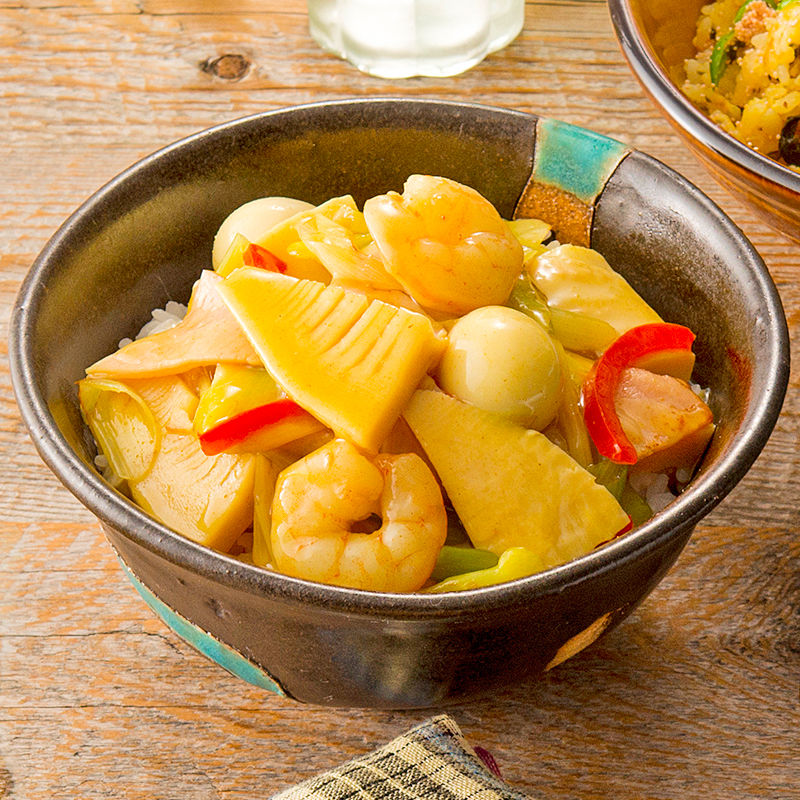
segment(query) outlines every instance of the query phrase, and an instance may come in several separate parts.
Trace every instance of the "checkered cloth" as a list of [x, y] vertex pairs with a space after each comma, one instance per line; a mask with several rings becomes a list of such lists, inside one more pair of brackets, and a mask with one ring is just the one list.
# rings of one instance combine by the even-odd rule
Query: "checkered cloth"
[[377, 750], [275, 795], [271, 800], [420, 800], [532, 800], [526, 796], [511, 789], [503, 782], [490, 755], [468, 744], [456, 723], [448, 715], [439, 715], [414, 728]]

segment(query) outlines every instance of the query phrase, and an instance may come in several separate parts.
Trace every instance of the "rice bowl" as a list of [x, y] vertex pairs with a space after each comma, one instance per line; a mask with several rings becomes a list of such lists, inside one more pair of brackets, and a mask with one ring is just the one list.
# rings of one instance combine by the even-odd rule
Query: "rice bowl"
[[[395, 709], [429, 707], [486, 695], [522, 678], [550, 669], [623, 621], [673, 565], [696, 525], [736, 486], [761, 451], [778, 417], [788, 379], [788, 335], [779, 297], [763, 261], [739, 229], [702, 193], [663, 164], [594, 133], [532, 115], [468, 104], [392, 99], [322, 103], [260, 114], [196, 134], [139, 162], [94, 195], [58, 231], [34, 264], [16, 302], [9, 349], [12, 379], [22, 415], [45, 462], [100, 521], [126, 574], [145, 602], [177, 634], [228, 671], [257, 686], [306, 703]], [[110, 351], [123, 335], [132, 336], [167, 299], [186, 299], [197, 276], [199, 249], [207, 248], [228, 209], [262, 194], [285, 195], [295, 189], [311, 202], [321, 202], [345, 182], [364, 199], [401, 181], [413, 171], [447, 175], [480, 189], [503, 214], [511, 214], [521, 198], [548, 180], [544, 198], [588, 206], [586, 240], [611, 260], [625, 264], [626, 276], [661, 313], [702, 333], [698, 383], [708, 387], [721, 419], [720, 429], [688, 489], [642, 527], [575, 562], [520, 580], [478, 590], [437, 595], [366, 592], [300, 580], [263, 570], [190, 541], [149, 517], [99, 476], [92, 462], [94, 454], [78, 410], [75, 383], [87, 365]], [[560, 157], [562, 145], [577, 156], [571, 164]], [[587, 173], [597, 179], [587, 191]]]

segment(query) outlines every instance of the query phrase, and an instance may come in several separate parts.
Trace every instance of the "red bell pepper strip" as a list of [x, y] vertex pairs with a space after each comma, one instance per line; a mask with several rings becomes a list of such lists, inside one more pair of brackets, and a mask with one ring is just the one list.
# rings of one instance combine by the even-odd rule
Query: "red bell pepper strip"
[[628, 532], [632, 530], [634, 526], [632, 516], [628, 515], [629, 522], [621, 529], [617, 533], [613, 538], [617, 538]]
[[216, 455], [243, 441], [249, 436], [266, 427], [292, 418], [311, 417], [309, 413], [290, 399], [284, 398], [250, 409], [223, 421], [198, 436], [202, 451], [207, 456]]
[[594, 550], [596, 550], [617, 539], [634, 529], [634, 523], [632, 518], [629, 513], [628, 518], [628, 523], [610, 538], [595, 545]]
[[599, 453], [614, 462], [624, 464], [634, 464], [638, 459], [637, 452], [624, 432], [615, 408], [615, 395], [623, 370], [636, 365], [637, 361], [655, 352], [665, 350], [691, 350], [696, 335], [689, 329], [680, 325], [669, 323], [651, 323], [632, 328], [621, 335], [609, 346], [595, 363], [586, 378], [583, 385], [584, 418], [588, 432]]
[[287, 264], [282, 260], [265, 248], [255, 243], [250, 243], [243, 252], [243, 261], [246, 266], [256, 267], [283, 274], [287, 271]]

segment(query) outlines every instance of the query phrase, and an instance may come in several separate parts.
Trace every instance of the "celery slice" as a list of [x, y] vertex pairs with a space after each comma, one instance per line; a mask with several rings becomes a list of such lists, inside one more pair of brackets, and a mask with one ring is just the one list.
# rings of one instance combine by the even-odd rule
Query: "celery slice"
[[653, 512], [649, 504], [627, 483], [620, 494], [620, 504], [624, 510], [630, 517], [634, 527], [642, 524], [653, 516]]
[[512, 547], [503, 552], [495, 566], [483, 569], [449, 577], [423, 590], [427, 593], [438, 593], [474, 589], [515, 580], [535, 573], [544, 570], [547, 566], [537, 554], [524, 547]]
[[548, 332], [552, 333], [551, 312], [543, 295], [539, 292], [525, 274], [518, 278], [506, 302], [507, 306], [532, 318], [541, 324]]
[[[597, 483], [606, 487], [617, 500], [621, 498], [627, 482], [627, 475], [628, 469], [627, 465], [617, 463], [605, 458], [600, 461], [590, 465], [586, 468], [595, 476]], [[629, 511], [623, 504], [624, 510]]]
[[558, 339], [568, 350], [579, 353], [601, 354], [617, 337], [615, 329], [608, 323], [598, 318], [592, 317], [579, 313], [556, 308], [550, 308], [550, 321], [554, 337]]
[[487, 569], [495, 566], [498, 562], [498, 556], [492, 552], [467, 546], [454, 546], [446, 544], [442, 547], [430, 578], [437, 582], [456, 575]]

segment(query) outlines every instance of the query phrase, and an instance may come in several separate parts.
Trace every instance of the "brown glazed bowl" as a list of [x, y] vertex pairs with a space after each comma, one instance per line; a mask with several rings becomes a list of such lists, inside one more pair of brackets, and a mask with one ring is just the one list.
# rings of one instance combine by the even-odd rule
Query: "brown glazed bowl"
[[685, 59], [693, 55], [692, 41], [700, 9], [708, 0], [660, 0], [656, 3], [645, 0], [609, 0], [610, 14], [622, 51], [643, 88], [697, 158], [720, 184], [734, 196], [743, 200], [768, 224], [796, 241], [800, 241], [800, 174], [750, 148], [720, 128], [691, 103], [679, 88], [684, 77], [683, 66]]
[[[126, 573], [143, 598], [174, 631], [227, 670], [256, 685], [306, 703], [377, 708], [428, 707], [472, 698], [557, 665], [625, 618], [669, 570], [697, 524], [744, 476], [770, 435], [780, 411], [788, 378], [788, 336], [779, 298], [763, 262], [737, 227], [702, 193], [664, 165], [613, 140], [570, 125], [524, 113], [469, 104], [387, 98], [321, 103], [264, 113], [220, 125], [173, 144], [140, 161], [98, 191], [63, 224], [34, 263], [19, 294], [12, 322], [10, 357], [18, 405], [41, 456], [64, 484], [97, 516]], [[441, 174], [477, 188], [508, 218], [516, 214], [546, 217], [561, 240], [590, 244], [601, 251], [665, 318], [690, 326], [697, 334], [697, 380], [709, 388], [718, 430], [686, 493], [637, 530], [574, 562], [507, 584], [460, 593], [400, 595], [359, 591], [307, 582], [258, 568], [202, 547], [160, 524], [104, 482], [93, 466], [94, 446], [79, 414], [75, 385], [87, 365], [115, 349], [120, 338], [134, 334], [169, 299], [185, 300], [201, 269], [209, 267], [213, 233], [234, 207], [262, 195], [290, 195], [315, 203], [349, 192], [358, 200], [400, 187], [410, 173]]]

